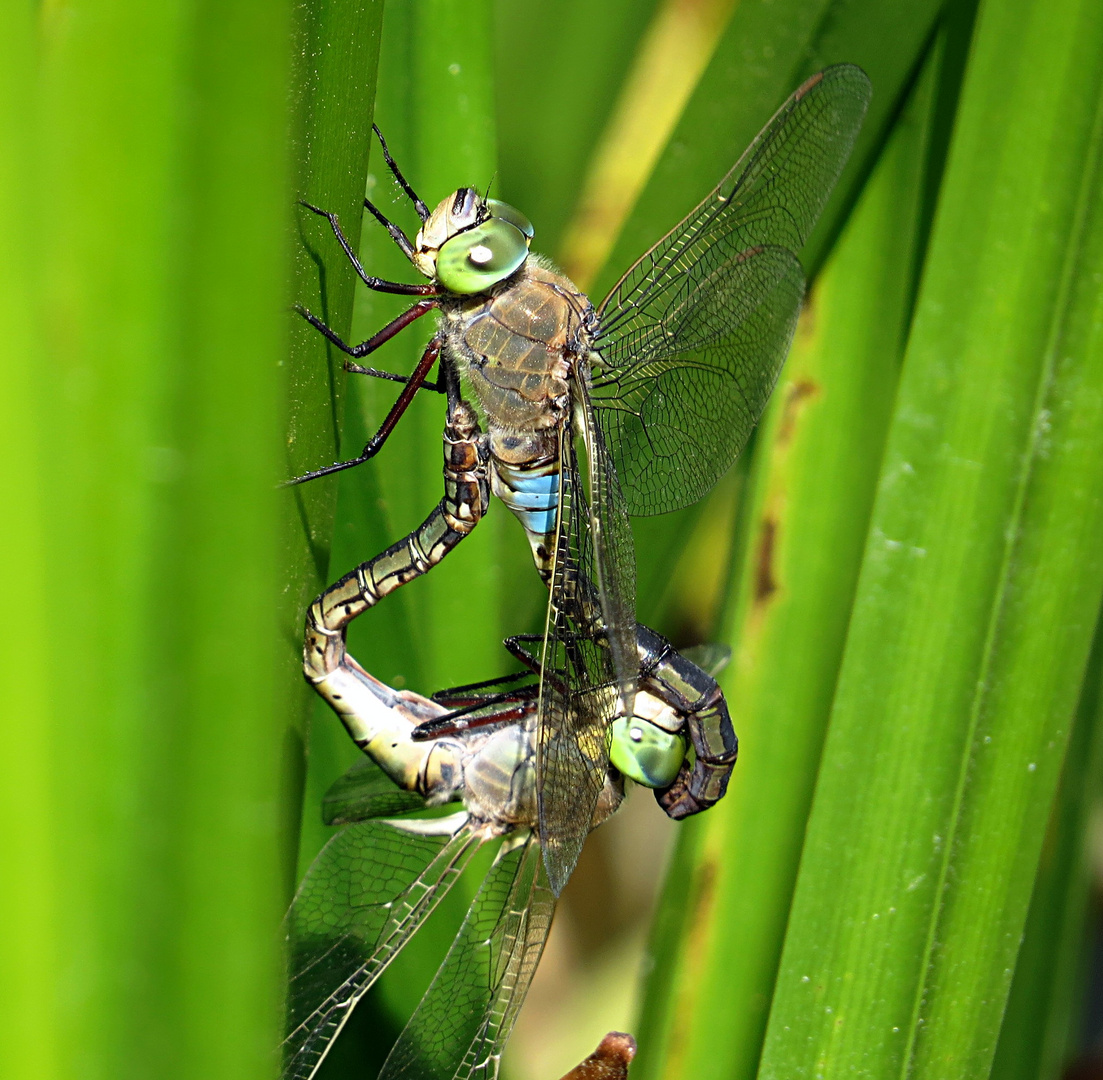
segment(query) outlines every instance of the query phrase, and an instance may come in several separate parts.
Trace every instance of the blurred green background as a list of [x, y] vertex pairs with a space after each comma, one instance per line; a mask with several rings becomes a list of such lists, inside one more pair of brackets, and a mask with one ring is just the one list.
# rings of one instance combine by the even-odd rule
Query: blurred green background
[[[727, 799], [699, 820], [672, 826], [643, 791], [586, 846], [504, 1065], [509, 1078], [554, 1080], [615, 1027], [640, 1040], [633, 1078], [1057, 1078], [1099, 1035], [1085, 1017], [1097, 931], [1098, 856], [1089, 843], [1102, 780], [1098, 619], [1103, 582], [1103, 7], [1095, 0], [606, 0], [432, 0], [187, 3], [75, 0], [8, 7], [0, 40], [0, 234], [5, 640], [0, 651], [0, 966], [5, 1076], [39, 1080], [274, 1076], [280, 990], [279, 921], [299, 872], [324, 840], [317, 801], [356, 752], [298, 675], [302, 610], [320, 587], [418, 524], [440, 498], [441, 403], [424, 394], [371, 466], [283, 492], [277, 482], [360, 449], [395, 390], [345, 379], [338, 355], [289, 311], [298, 300], [359, 341], [403, 306], [359, 288], [324, 222], [295, 206], [299, 196], [336, 211], [371, 271], [413, 281], [397, 250], [358, 210], [364, 191], [409, 230], [414, 222], [368, 136], [374, 116], [410, 180], [431, 205], [462, 183], [487, 187], [534, 220], [536, 243], [596, 297], [714, 184], [788, 93], [822, 66], [846, 59], [870, 73], [875, 98], [853, 160], [803, 257], [813, 282], [793, 351], [750, 452], [698, 508], [636, 523], [640, 618], [679, 642], [728, 641], [734, 658], [723, 678], [743, 752]], [[350, 650], [380, 679], [425, 692], [509, 670], [500, 638], [538, 626], [543, 598], [518, 526], [500, 508], [444, 563], [353, 626]], [[370, 1077], [432, 974], [473, 884], [468, 881], [372, 993], [325, 1075]], [[418, 324], [380, 354], [380, 366], [406, 372], [430, 331]]]

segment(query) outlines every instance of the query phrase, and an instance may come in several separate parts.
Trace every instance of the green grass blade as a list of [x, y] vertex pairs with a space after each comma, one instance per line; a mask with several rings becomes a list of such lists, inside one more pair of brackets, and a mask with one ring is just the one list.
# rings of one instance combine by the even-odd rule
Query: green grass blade
[[34, 146], [18, 163], [34, 245], [22, 263], [37, 339], [19, 360], [35, 376], [35, 400], [26, 416], [48, 433], [34, 479], [43, 535], [35, 636], [20, 643], [25, 679], [45, 704], [45, 716], [26, 715], [52, 747], [50, 784], [41, 818], [52, 830], [38, 858], [49, 863], [53, 893], [43, 910], [54, 917], [42, 974], [51, 984], [44, 1012], [58, 1077], [260, 1077], [271, 1075], [278, 1006], [280, 883], [278, 759], [282, 738], [275, 682], [280, 585], [277, 496], [282, 410], [278, 364], [285, 349], [288, 11], [251, 1], [211, 15], [168, 5], [80, 3], [41, 11], [39, 71], [32, 73]]
[[[493, 106], [489, 6], [396, 3], [388, 6], [376, 117], [400, 168], [430, 206], [463, 182], [483, 182], [494, 173]], [[498, 527], [514, 525], [497, 513], [430, 574], [402, 589], [349, 628], [349, 650], [371, 671], [386, 682], [426, 692], [498, 673], [505, 655], [500, 646]], [[327, 580], [381, 551], [421, 523], [442, 498], [443, 397], [426, 392], [418, 396], [378, 456], [363, 467], [341, 474], [338, 524]], [[316, 825], [320, 795], [359, 753], [328, 709], [319, 708], [312, 726], [310, 790], [305, 803], [313, 836], [303, 844], [305, 860], [325, 835]], [[394, 383], [352, 376], [349, 386], [353, 406], [346, 410], [341, 449], [346, 457], [358, 452], [398, 395]], [[364, 231], [360, 254], [365, 267], [391, 280], [417, 281], [419, 276], [383, 230], [372, 221]], [[413, 235], [418, 220], [376, 150], [373, 154], [368, 193], [384, 212]], [[431, 315], [388, 342], [375, 358], [376, 365], [398, 373], [411, 370], [433, 331]], [[361, 341], [410, 304], [408, 300], [360, 290], [352, 338]], [[446, 123], [458, 99], [467, 110], [462, 139], [452, 138]], [[334, 242], [326, 246], [326, 266], [344, 260]], [[456, 625], [465, 626], [462, 650], [454, 646]]]
[[[486, 185], [495, 174], [494, 105], [490, 5], [398, 3], [389, 6], [379, 101], [379, 122], [405, 175], [431, 207], [461, 184]], [[353, 653], [383, 680], [427, 691], [499, 673], [505, 654], [501, 651], [501, 529], [513, 526], [507, 547], [516, 551], [516, 526], [495, 513], [432, 573], [403, 589], [349, 630]], [[417, 398], [378, 457], [366, 467], [348, 474], [342, 487], [340, 539], [332, 570], [341, 572], [381, 550], [420, 524], [442, 498], [442, 433], [445, 415], [442, 396], [426, 392]], [[358, 451], [396, 397], [395, 385], [362, 378], [353, 383], [358, 407], [350, 412], [343, 439], [350, 452]], [[373, 224], [365, 231], [361, 257], [378, 272], [400, 281], [420, 279], [383, 230]], [[412, 235], [419, 225], [407, 199], [394, 184], [379, 155], [372, 156], [370, 196]], [[378, 354], [378, 365], [397, 372], [411, 371], [433, 331], [432, 315], [402, 333]], [[364, 291], [358, 301], [354, 338], [366, 337], [409, 303]], [[453, 626], [470, 627], [458, 649]]]
[[[374, 140], [371, 129], [376, 105], [376, 85], [383, 34], [383, 3], [369, 9], [323, 6], [302, 15], [311, 21], [299, 28], [300, 38], [316, 43], [305, 52], [301, 73], [300, 123], [319, 129], [316, 136], [305, 129], [299, 143], [302, 156], [300, 185], [314, 204], [339, 213], [343, 233], [355, 250], [360, 240], [368, 156]], [[306, 548], [311, 560], [291, 598], [288, 684], [303, 688], [296, 700], [310, 717], [306, 780], [301, 791], [302, 833], [298, 856], [300, 875], [308, 867], [330, 833], [322, 827], [320, 806], [323, 792], [358, 755], [340, 724], [301, 680], [301, 627], [308, 602], [357, 560], [333, 557], [335, 508], [339, 490], [347, 477], [359, 478], [370, 466], [297, 486], [287, 493], [292, 528], [298, 528], [296, 554]], [[297, 451], [288, 475], [310, 470], [356, 454], [365, 440], [353, 448], [341, 429], [348, 417], [356, 418], [356, 405], [346, 408], [350, 376], [344, 373], [345, 354], [331, 346], [308, 324], [295, 316], [291, 387], [292, 405], [291, 444]], [[329, 320], [345, 341], [354, 341], [353, 314], [357, 276], [324, 219], [299, 209], [297, 247], [300, 301]], [[300, 446], [297, 428], [310, 437], [310, 449]], [[335, 538], [339, 547], [348, 530], [339, 526]], [[297, 408], [310, 417], [310, 426], [296, 416]]]
[[[593, 291], [599, 298], [635, 258], [696, 204], [732, 164], [777, 107], [809, 74], [833, 62], [848, 61], [862, 65], [872, 77], [874, 96], [854, 158], [841, 183], [841, 192], [828, 206], [819, 235], [834, 235], [855, 187], [872, 160], [931, 33], [940, 6], [934, 2], [879, 4], [868, 2], [845, 5], [834, 0], [785, 0], [770, 4], [739, 4], [647, 185], [620, 234]], [[822, 258], [822, 247], [811, 263], [814, 269]]]
[[1095, 645], [1066, 756], [1059, 792], [1046, 840], [992, 1071], [1001, 1080], [1042, 1080], [1059, 1075], [1080, 1033], [1088, 964], [1085, 958], [1085, 940], [1090, 931], [1092, 869], [1088, 839], [1091, 817], [1103, 786], [1103, 639], [1097, 628]]
[[32, 10], [28, 5], [11, 10], [0, 39], [0, 141], [6, 149], [0, 160], [0, 204], [5, 208], [0, 237], [0, 324], [4, 348], [0, 353], [5, 391], [0, 397], [0, 454], [6, 465], [0, 473], [0, 501], [6, 521], [4, 555], [0, 563], [0, 595], [12, 616], [2, 621], [0, 649], [0, 729], [4, 748], [0, 758], [0, 858], [6, 870], [0, 892], [0, 983], [10, 989], [0, 1020], [0, 1037], [7, 1048], [6, 1073], [14, 1080], [50, 1080], [59, 1075], [56, 1045], [58, 1016], [54, 996], [56, 966], [64, 950], [56, 920], [57, 895], [51, 847], [58, 817], [52, 810], [50, 773], [54, 748], [50, 714], [42, 689], [43, 671], [28, 643], [27, 618], [46, 610], [45, 535], [40, 450], [47, 433], [39, 407], [40, 384], [32, 357], [42, 355], [35, 309], [38, 251], [34, 224], [27, 208], [36, 206], [35, 122], [38, 45]]
[[[298, 8], [295, 28], [294, 111], [295, 195], [337, 215], [354, 251], [359, 239], [382, 25], [383, 0], [371, 3], [350, 5], [311, 3]], [[305, 606], [327, 584], [338, 480], [330, 476], [283, 492], [285, 542], [291, 580], [284, 592], [282, 678], [288, 735], [284, 775], [294, 822], [287, 831], [296, 837], [304, 795], [305, 751], [309, 741], [305, 720], [316, 699], [301, 677], [301, 637]], [[339, 431], [344, 412], [345, 356], [297, 315], [291, 315], [291, 345], [287, 364], [288, 426], [285, 478], [297, 476], [339, 459], [341, 450]], [[295, 207], [292, 246], [294, 299], [350, 338], [356, 273], [340, 252], [328, 222], [303, 207]], [[315, 823], [320, 792], [307, 790], [307, 823]], [[289, 864], [289, 886], [302, 853], [298, 843]], [[314, 837], [302, 841], [313, 851]]]
[[986, 6], [979, 21], [878, 495], [767, 1034], [761, 1076], [976, 1077], [989, 1070], [1055, 786], [1103, 588], [1103, 552], [1098, 545], [1103, 481], [1103, 342], [1099, 338], [1103, 233], [1098, 206], [1103, 9], [1073, 2], [1042, 11], [1022, 3]]
[[[358, 245], [381, 30], [382, 2], [338, 6], [318, 2], [299, 7], [295, 33], [295, 176], [296, 196], [335, 214], [354, 250]], [[337, 457], [342, 400], [344, 356], [301, 319], [294, 318], [289, 371], [288, 478], [318, 467]], [[293, 245], [295, 299], [331, 325], [341, 335], [349, 334], [356, 274], [348, 261], [327, 258], [335, 242], [328, 221], [298, 206], [294, 210], [298, 242]], [[330, 479], [291, 489], [299, 507], [330, 506], [309, 531], [320, 573], [324, 575], [337, 481]]]
[[811, 298], [760, 437], [746, 492], [751, 536], [738, 583], [739, 603], [719, 634], [736, 646], [731, 669], [722, 677], [744, 753], [726, 798], [678, 841], [701, 850], [688, 898], [678, 901], [695, 911], [683, 930], [683, 971], [655, 969], [644, 1010], [663, 1030], [661, 1041], [642, 1024], [639, 1067], [643, 1076], [746, 1077], [755, 1074], [824, 731], [830, 709], [910, 312], [917, 249], [924, 239], [916, 234], [934, 75], [933, 68], [895, 132]]
[[[414, 188], [431, 207], [462, 184], [485, 188], [496, 172], [491, 3], [420, 0], [387, 4], [375, 117], [397, 163]], [[371, 672], [392, 685], [424, 692], [502, 673], [507, 660], [500, 643], [505, 634], [519, 629], [502, 609], [507, 600], [506, 565], [520, 565], [532, 596], [545, 598], [519, 527], [500, 508], [436, 569], [392, 595], [349, 628], [349, 650]], [[337, 524], [327, 578], [331, 581], [416, 528], [442, 499], [442, 434], [445, 418], [444, 397], [426, 392], [418, 396], [376, 459], [340, 476]], [[476, 865], [404, 950], [354, 1017], [323, 1070], [324, 1077], [362, 1076], [378, 1068], [443, 958], [478, 883]], [[312, 716], [302, 855], [304, 866], [328, 836], [318, 817], [321, 794], [359, 754], [333, 713], [319, 702]], [[399, 388], [393, 383], [351, 376], [341, 435], [341, 456], [356, 455], [397, 397]], [[395, 281], [422, 280], [384, 231], [369, 216], [360, 241], [360, 257], [368, 271]], [[373, 144], [367, 186], [370, 199], [412, 237], [420, 223]], [[429, 315], [382, 348], [370, 362], [391, 372], [410, 372], [433, 332], [434, 317]], [[351, 340], [361, 341], [411, 304], [409, 300], [358, 290]], [[321, 251], [327, 269], [344, 261], [332, 239]]]

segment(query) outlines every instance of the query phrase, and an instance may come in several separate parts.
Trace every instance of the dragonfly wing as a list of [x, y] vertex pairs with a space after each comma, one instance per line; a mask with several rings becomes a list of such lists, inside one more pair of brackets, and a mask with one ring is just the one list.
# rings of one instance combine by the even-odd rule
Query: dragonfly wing
[[[542, 659], [538, 709], [537, 781], [539, 829], [547, 873], [556, 896], [562, 890], [582, 850], [608, 771], [608, 727], [634, 697], [638, 660], [636, 656], [634, 605], [634, 560], [627, 516], [600, 431], [592, 422], [584, 387], [576, 382], [574, 420], [582, 440], [563, 435], [558, 524]], [[581, 441], [586, 455], [585, 470], [579, 466], [577, 442]]]
[[530, 984], [549, 931], [555, 901], [542, 870], [539, 845], [530, 833], [516, 843], [505, 842], [487, 875], [440, 969], [385, 1063], [378, 1080], [493, 1080], [497, 1076], [501, 1053]]
[[870, 99], [870, 82], [860, 68], [842, 63], [815, 75], [790, 97], [710, 195], [627, 271], [599, 308], [600, 325], [593, 344], [601, 359], [594, 377], [595, 406], [615, 458], [632, 514], [651, 514], [675, 509], [698, 500], [738, 456], [765, 406], [789, 347], [803, 293], [803, 273], [795, 252], [803, 246], [849, 156]]
[[415, 793], [397, 788], [393, 780], [370, 758], [364, 756], [331, 785], [322, 799], [322, 817], [326, 825], [336, 826], [373, 818], [394, 816], [425, 808], [425, 800]]
[[602, 428], [596, 423], [587, 385], [576, 370], [572, 385], [572, 397], [575, 404], [573, 422], [575, 431], [582, 439], [585, 461], [582, 472], [587, 481], [581, 498], [576, 497], [573, 509], [578, 516], [576, 551], [569, 553], [577, 558], [584, 579], [596, 587], [604, 624], [604, 634], [611, 652], [624, 712], [631, 712], [639, 666], [636, 634], [634, 545], [627, 507]]
[[679, 650], [682, 657], [694, 664], [709, 675], [715, 678], [727, 667], [730, 662], [732, 653], [731, 647], [725, 644], [717, 643], [705, 643]]
[[284, 1080], [311, 1080], [353, 1008], [447, 892], [482, 841], [472, 833], [464, 814], [422, 822], [367, 821], [342, 828], [323, 848], [300, 885], [288, 916], [289, 963], [288, 1032], [284, 1043]]

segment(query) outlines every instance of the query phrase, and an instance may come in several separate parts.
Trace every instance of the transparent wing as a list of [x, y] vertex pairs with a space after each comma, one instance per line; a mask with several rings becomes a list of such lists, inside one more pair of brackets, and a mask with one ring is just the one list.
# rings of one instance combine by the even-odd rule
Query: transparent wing
[[690, 661], [711, 676], [716, 677], [726, 668], [731, 659], [732, 651], [729, 645], [718, 643], [705, 643], [679, 650], [683, 658]]
[[[601, 432], [594, 423], [584, 385], [573, 383], [574, 425], [580, 438], [562, 437], [559, 522], [542, 659], [538, 715], [537, 781], [539, 826], [546, 870], [556, 896], [561, 891], [576, 863], [590, 826], [608, 771], [608, 727], [634, 698], [638, 664], [635, 639], [634, 558], [627, 513]], [[584, 468], [580, 467], [577, 450], [580, 441], [585, 454]]]
[[860, 68], [846, 64], [831, 67], [810, 79], [788, 99], [712, 193], [629, 270], [601, 304], [594, 347], [601, 357], [593, 381], [594, 403], [621, 478], [631, 513], [662, 513], [697, 501], [738, 456], [765, 406], [789, 347], [803, 293], [803, 273], [795, 252], [804, 244], [851, 152], [870, 97], [870, 82]]
[[541, 869], [540, 847], [528, 833], [516, 843], [505, 842], [472, 904], [442, 966], [390, 1054], [378, 1080], [495, 1080], [502, 1051], [529, 986], [549, 932], [555, 901]]
[[611, 651], [622, 703], [626, 712], [631, 711], [639, 665], [636, 633], [634, 544], [627, 507], [615, 467], [601, 427], [596, 422], [588, 387], [576, 369], [572, 377], [573, 423], [575, 434], [581, 439], [585, 457], [581, 472], [586, 478], [585, 489], [577, 493], [572, 507], [576, 515], [567, 536], [578, 550], [573, 552], [583, 572], [583, 581], [590, 580], [596, 587], [604, 620], [605, 639]]
[[397, 788], [393, 780], [370, 758], [364, 757], [330, 786], [322, 800], [322, 817], [326, 825], [341, 825], [373, 818], [393, 816], [425, 808], [425, 801], [415, 793]]
[[395, 823], [376, 819], [348, 826], [330, 840], [314, 862], [300, 886], [288, 916], [289, 964], [288, 1035], [284, 1043], [284, 1080], [310, 1080], [356, 1004], [444, 896], [482, 841], [473, 835], [464, 813], [430, 821]]

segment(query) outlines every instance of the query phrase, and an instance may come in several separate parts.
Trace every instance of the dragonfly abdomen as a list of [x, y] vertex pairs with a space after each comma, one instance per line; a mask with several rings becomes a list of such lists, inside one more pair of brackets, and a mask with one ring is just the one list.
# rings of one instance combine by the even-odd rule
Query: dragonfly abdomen
[[514, 514], [525, 530], [538, 571], [545, 582], [549, 580], [552, 568], [560, 495], [560, 465], [558, 456], [535, 465], [516, 465], [492, 455], [491, 490]]
[[[444, 435], [444, 456], [445, 496], [419, 528], [374, 558], [364, 562], [337, 581], [314, 600], [307, 612], [303, 657], [305, 677], [345, 720], [349, 712], [338, 683], [351, 662], [345, 650], [346, 628], [350, 622], [400, 586], [424, 573], [446, 556], [480, 521], [489, 499], [487, 437], [479, 431], [474, 409], [460, 400], [451, 411]], [[350, 728], [354, 740], [359, 736]]]

